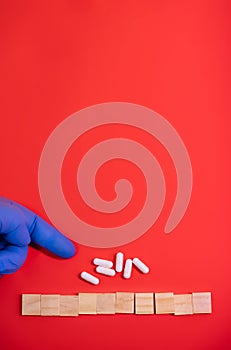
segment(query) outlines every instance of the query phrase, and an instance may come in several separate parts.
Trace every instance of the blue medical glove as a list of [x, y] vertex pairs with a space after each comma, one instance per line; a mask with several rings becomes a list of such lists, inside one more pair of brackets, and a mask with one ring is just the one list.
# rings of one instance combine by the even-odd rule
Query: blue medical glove
[[0, 275], [12, 273], [18, 270], [26, 260], [28, 249], [28, 245], [32, 242], [48, 250], [58, 256], [64, 258], [71, 258], [76, 252], [74, 244], [56, 229], [49, 224], [34, 213], [23, 206], [10, 200], [0, 197]]

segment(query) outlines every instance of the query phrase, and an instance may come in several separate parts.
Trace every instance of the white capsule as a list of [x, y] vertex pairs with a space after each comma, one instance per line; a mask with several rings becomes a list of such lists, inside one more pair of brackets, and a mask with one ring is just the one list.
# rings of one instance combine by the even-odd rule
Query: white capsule
[[113, 266], [113, 262], [108, 260], [98, 258], [94, 258], [93, 263], [96, 265], [108, 268], [111, 268]]
[[101, 274], [103, 274], [109, 276], [115, 276], [116, 272], [114, 269], [107, 268], [102, 266], [97, 266], [96, 271]]
[[133, 264], [142, 272], [146, 274], [149, 272], [149, 267], [142, 262], [139, 258], [134, 258], [133, 260]]
[[80, 275], [82, 279], [84, 279], [86, 281], [95, 285], [98, 285], [100, 281], [98, 278], [92, 275], [91, 274], [84, 271], [80, 274]]
[[121, 272], [123, 268], [123, 266], [124, 254], [122, 252], [118, 252], [116, 255], [116, 270], [117, 272]]
[[124, 278], [129, 279], [131, 277], [132, 267], [132, 261], [131, 259], [127, 259], [125, 263], [124, 271], [123, 276]]

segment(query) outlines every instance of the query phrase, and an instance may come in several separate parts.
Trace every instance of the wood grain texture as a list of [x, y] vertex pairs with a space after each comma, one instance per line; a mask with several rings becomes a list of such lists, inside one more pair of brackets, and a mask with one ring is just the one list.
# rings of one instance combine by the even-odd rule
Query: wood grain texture
[[116, 297], [115, 293], [99, 293], [101, 294], [97, 294], [97, 306], [96, 310], [97, 314], [115, 314], [115, 305]]
[[46, 295], [45, 294], [41, 295], [41, 315], [44, 316], [59, 316], [60, 314], [60, 295], [56, 294], [50, 294]]
[[155, 293], [155, 313], [158, 314], [174, 314], [175, 310], [174, 301], [174, 293], [172, 292], [168, 292], [166, 293]]
[[97, 294], [95, 293], [79, 293], [79, 314], [96, 314], [97, 296]]
[[40, 315], [40, 294], [23, 294], [22, 297], [22, 315]]
[[116, 313], [134, 313], [134, 293], [128, 292], [117, 292], [116, 295]]
[[194, 292], [196, 293], [192, 293], [193, 311], [195, 313], [212, 313], [212, 305], [211, 296], [211, 292]]
[[138, 314], [154, 314], [154, 294], [152, 293], [136, 293], [135, 296], [135, 313]]
[[60, 316], [78, 316], [79, 312], [79, 297], [76, 295], [60, 295]]
[[178, 295], [174, 295], [175, 313], [175, 315], [186, 315], [193, 314], [192, 298], [192, 294], [180, 294]]

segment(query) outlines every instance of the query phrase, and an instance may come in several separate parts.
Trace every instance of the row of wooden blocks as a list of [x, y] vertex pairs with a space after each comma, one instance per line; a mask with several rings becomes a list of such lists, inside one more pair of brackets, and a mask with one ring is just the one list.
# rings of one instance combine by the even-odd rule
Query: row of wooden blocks
[[77, 316], [83, 314], [117, 314], [165, 314], [184, 315], [206, 313], [212, 313], [211, 300], [211, 292], [198, 292], [190, 294], [174, 294], [173, 292], [163, 293], [142, 293], [120, 292], [114, 293], [80, 293], [77, 295], [40, 294], [22, 294], [22, 315], [60, 316]]

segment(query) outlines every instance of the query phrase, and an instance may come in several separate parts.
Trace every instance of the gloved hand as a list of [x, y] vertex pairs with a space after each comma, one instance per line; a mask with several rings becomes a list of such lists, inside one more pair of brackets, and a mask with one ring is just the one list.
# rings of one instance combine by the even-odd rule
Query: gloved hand
[[12, 273], [18, 270], [22, 266], [26, 259], [28, 250], [28, 245], [32, 242], [47, 249], [56, 255], [63, 258], [71, 258], [76, 252], [74, 244], [57, 230], [31, 211], [19, 204], [10, 200], [0, 197], [0, 275]]

